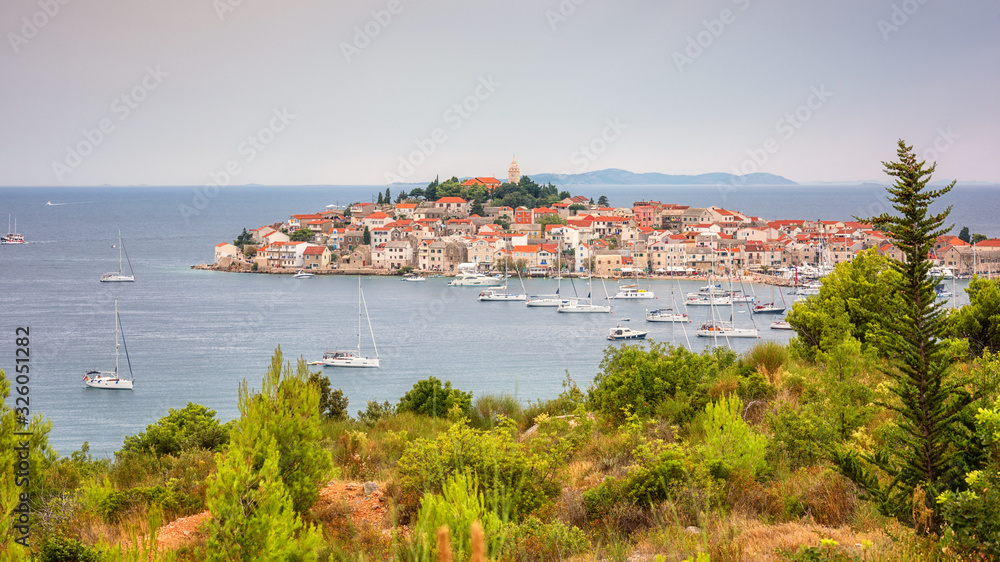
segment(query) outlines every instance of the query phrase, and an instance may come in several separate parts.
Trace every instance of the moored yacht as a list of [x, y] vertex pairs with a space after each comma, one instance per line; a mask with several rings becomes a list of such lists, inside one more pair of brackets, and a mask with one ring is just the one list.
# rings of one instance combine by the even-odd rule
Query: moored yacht
[[621, 340], [625, 340], [644, 339], [648, 335], [648, 331], [644, 331], [634, 330], [628, 327], [624, 327], [619, 324], [615, 327], [610, 329], [607, 339], [612, 341]]

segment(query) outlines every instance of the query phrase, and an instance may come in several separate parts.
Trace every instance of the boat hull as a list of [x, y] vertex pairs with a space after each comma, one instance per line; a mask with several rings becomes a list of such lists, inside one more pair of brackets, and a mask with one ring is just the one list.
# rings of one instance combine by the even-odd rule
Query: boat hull
[[522, 301], [526, 301], [526, 296], [519, 294], [498, 294], [496, 295], [481, 295], [477, 297], [479, 301], [484, 302]]
[[85, 377], [84, 382], [87, 387], [93, 388], [115, 390], [133, 390], [133, 381], [124, 379], [109, 377], [97, 376], [99, 377]]
[[725, 338], [760, 338], [758, 331], [753, 329], [742, 329], [720, 330], [702, 330], [700, 329], [696, 331], [696, 335], [700, 337]]
[[655, 293], [648, 291], [641, 291], [637, 293], [620, 293], [608, 298], [615, 299], [655, 299]]
[[100, 280], [102, 282], [134, 282], [134, 276], [127, 276], [116, 274], [103, 274]]
[[327, 367], [356, 368], [378, 368], [380, 365], [380, 360], [377, 358], [347, 358], [343, 359], [340, 358], [336, 359], [332, 359], [324, 360], [323, 365]]
[[557, 312], [564, 313], [611, 313], [611, 306], [593, 305], [577, 305], [562, 305], [558, 306]]
[[530, 299], [526, 301], [526, 307], [551, 307], [566, 306], [574, 304], [574, 301], [565, 299], [545, 298], [539, 299]]

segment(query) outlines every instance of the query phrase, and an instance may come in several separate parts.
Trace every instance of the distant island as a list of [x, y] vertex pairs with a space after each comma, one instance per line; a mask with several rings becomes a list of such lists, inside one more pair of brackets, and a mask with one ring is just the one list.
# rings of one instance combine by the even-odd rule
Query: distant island
[[[767, 173], [756, 173], [739, 176], [727, 173], [710, 173], [694, 175], [678, 175], [658, 173], [638, 173], [616, 168], [574, 174], [558, 173], [548, 173], [532, 174], [532, 179], [541, 184], [551, 183], [557, 185], [731, 185], [798, 185], [797, 183], [781, 176]], [[397, 183], [387, 184], [393, 186], [424, 185], [428, 182], [415, 182], [411, 183]]]

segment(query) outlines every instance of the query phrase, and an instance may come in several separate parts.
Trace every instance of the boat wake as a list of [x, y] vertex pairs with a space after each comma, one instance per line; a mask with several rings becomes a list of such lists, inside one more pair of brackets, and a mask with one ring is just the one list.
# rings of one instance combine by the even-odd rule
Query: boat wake
[[59, 206], [72, 205], [83, 204], [87, 204], [90, 202], [72, 202], [54, 203], [50, 201], [46, 203], [46, 206]]

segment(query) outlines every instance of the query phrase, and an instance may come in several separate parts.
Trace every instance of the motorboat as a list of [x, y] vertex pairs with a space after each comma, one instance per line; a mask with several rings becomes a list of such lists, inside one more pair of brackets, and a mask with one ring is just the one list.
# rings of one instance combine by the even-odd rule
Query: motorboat
[[418, 274], [412, 273], [408, 273], [402, 277], [402, 280], [406, 282], [421, 282], [426, 281], [426, 278]]
[[497, 286], [505, 283], [505, 279], [501, 277], [489, 276], [484, 274], [467, 272], [461, 272], [447, 285], [452, 286]]
[[295, 273], [294, 278], [299, 279], [314, 278], [315, 274], [307, 272], [302, 269], [300, 269]]
[[733, 303], [731, 299], [728, 295], [714, 296], [705, 296], [689, 295], [685, 303], [686, 306], [729, 306]]
[[624, 327], [619, 324], [615, 327], [610, 329], [607, 339], [612, 341], [625, 340], [645, 339], [649, 332], [645, 331], [634, 330], [628, 327]]
[[639, 289], [637, 284], [622, 285], [616, 294], [610, 297], [612, 299], [652, 299], [656, 297], [653, 291], [644, 289]]
[[645, 317], [646, 321], [651, 322], [692, 322], [686, 314], [674, 312], [672, 308], [662, 308], [649, 311], [646, 312]]
[[775, 320], [770, 324], [770, 329], [785, 330], [793, 330], [793, 327], [787, 321], [783, 321]]

